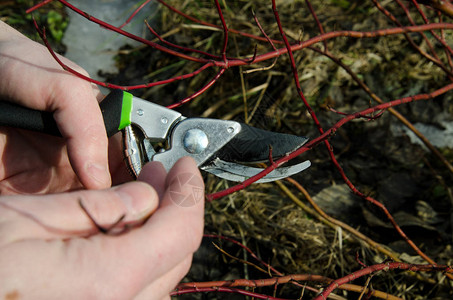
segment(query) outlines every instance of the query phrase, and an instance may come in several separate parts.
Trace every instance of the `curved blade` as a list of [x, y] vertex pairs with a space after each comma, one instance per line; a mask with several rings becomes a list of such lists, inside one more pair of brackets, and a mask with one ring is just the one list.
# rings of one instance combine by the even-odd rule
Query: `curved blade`
[[[202, 166], [201, 169], [222, 178], [232, 181], [241, 182], [255, 175], [264, 170], [265, 169], [246, 166], [230, 162], [223, 161], [219, 159], [214, 159], [210, 164], [206, 166]], [[255, 182], [257, 183], [271, 182], [273, 181], [282, 179], [300, 172], [310, 167], [311, 163], [310, 161], [306, 161], [292, 166], [286, 167], [282, 167], [275, 169], [264, 177]]]
[[308, 141], [308, 138], [287, 134], [272, 132], [249, 126], [245, 124], [239, 123], [241, 127], [241, 131], [223, 147], [216, 153], [216, 158], [217, 157], [224, 161], [233, 162], [251, 163], [258, 162], [264, 162], [269, 160], [270, 147], [272, 150], [272, 158], [275, 160], [284, 156], [300, 147]]

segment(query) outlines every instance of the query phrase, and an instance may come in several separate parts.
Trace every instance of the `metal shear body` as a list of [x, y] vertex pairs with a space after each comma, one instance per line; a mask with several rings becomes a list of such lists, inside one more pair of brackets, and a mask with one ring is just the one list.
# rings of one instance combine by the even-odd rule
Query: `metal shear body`
[[[293, 151], [307, 142], [308, 138], [271, 132], [255, 128], [235, 121], [204, 118], [187, 118], [175, 111], [131, 95], [125, 92], [121, 92], [128, 97], [132, 97], [132, 104], [130, 110], [130, 122], [123, 130], [124, 151], [127, 164], [132, 174], [137, 177], [143, 165], [149, 161], [160, 161], [167, 171], [183, 156], [191, 156], [201, 169], [222, 178], [233, 181], [243, 181], [257, 174], [264, 169], [249, 166], [247, 163], [263, 162], [269, 158], [269, 146], [276, 152], [275, 157], [280, 157]], [[293, 166], [277, 168], [256, 182], [269, 182], [287, 177], [307, 169], [310, 165], [310, 160]], [[167, 146], [156, 152], [155, 143], [163, 143]]]

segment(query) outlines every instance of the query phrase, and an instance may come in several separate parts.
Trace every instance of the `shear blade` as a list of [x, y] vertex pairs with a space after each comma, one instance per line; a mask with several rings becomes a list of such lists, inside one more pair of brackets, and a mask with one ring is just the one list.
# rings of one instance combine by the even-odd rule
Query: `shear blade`
[[272, 158], [275, 160], [284, 156], [299, 148], [308, 141], [308, 138], [299, 136], [268, 131], [246, 125], [247, 124], [239, 123], [240, 125], [240, 132], [231, 139], [216, 155], [216, 157], [224, 161], [246, 163], [264, 162], [269, 160], [270, 149], [272, 149]]
[[[241, 165], [240, 164], [224, 161], [216, 157], [209, 165], [201, 167], [201, 169], [222, 178], [232, 181], [241, 182], [255, 175], [264, 170], [265, 169]], [[262, 178], [255, 182], [260, 183], [270, 182], [288, 177], [295, 174], [300, 172], [310, 167], [311, 163], [310, 161], [306, 161], [292, 166], [286, 167], [282, 167], [275, 169], [271, 172]]]

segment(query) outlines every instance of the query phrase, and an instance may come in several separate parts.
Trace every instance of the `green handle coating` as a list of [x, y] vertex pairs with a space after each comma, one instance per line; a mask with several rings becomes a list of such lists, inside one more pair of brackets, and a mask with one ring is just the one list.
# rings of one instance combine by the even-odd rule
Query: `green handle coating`
[[131, 116], [133, 99], [133, 95], [129, 93], [123, 91], [122, 106], [120, 124], [117, 130], [121, 130], [127, 126], [131, 124]]
[[132, 98], [133, 96], [129, 93], [125, 92], [121, 90], [114, 90], [108, 94], [100, 104], [101, 111], [103, 116], [107, 134], [109, 137], [113, 135], [127, 126], [131, 124]]

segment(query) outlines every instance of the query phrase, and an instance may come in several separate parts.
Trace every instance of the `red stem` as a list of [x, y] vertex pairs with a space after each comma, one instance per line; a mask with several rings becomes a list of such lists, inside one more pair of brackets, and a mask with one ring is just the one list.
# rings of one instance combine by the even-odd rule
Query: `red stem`
[[380, 104], [349, 115], [340, 120], [333, 126], [315, 139], [308, 141], [305, 145], [286, 156], [275, 161], [275, 165], [270, 166], [259, 173], [243, 182], [222, 191], [207, 195], [206, 198], [210, 201], [223, 197], [248, 186], [266, 175], [279, 166], [313, 148], [320, 143], [334, 135], [339, 128], [350, 121], [387, 108], [396, 106], [407, 103], [424, 100], [432, 99], [449, 91], [453, 90], [453, 83], [427, 94], [421, 94], [407, 97]]
[[240, 289], [224, 287], [204, 287], [202, 288], [195, 287], [191, 288], [185, 288], [180, 290], [176, 290], [170, 293], [170, 296], [175, 296], [179, 295], [192, 293], [209, 292], [214, 292], [233, 293], [248, 296], [254, 298], [270, 300], [287, 300], [282, 298], [278, 298], [266, 295], [248, 291]]
[[[186, 14], [169, 5], [162, 0], [156, 0], [160, 3], [165, 6], [172, 11], [193, 22], [199, 24], [214, 28], [222, 29], [222, 27], [214, 24], [203, 21], [200, 20]], [[263, 37], [259, 37], [252, 34], [247, 33], [239, 31], [234, 29], [228, 28], [228, 31], [242, 36], [251, 38], [256, 40], [267, 41]]]
[[[320, 143], [325, 141], [330, 137], [334, 135], [339, 128], [348, 122], [354, 119], [366, 116], [375, 112], [395, 106], [416, 101], [432, 99], [453, 89], [453, 83], [428, 94], [421, 94], [399, 99], [386, 103], [381, 104], [352, 114], [345, 117], [339, 121], [332, 127], [326, 131], [317, 138], [310, 141], [300, 148], [286, 156], [276, 161], [275, 163], [258, 174], [237, 185], [216, 193], [212, 194], [206, 196], [208, 201], [211, 201], [242, 189], [263, 177], [269, 173], [274, 169], [289, 160], [311, 149]], [[383, 204], [370, 197], [365, 195], [358, 190], [347, 177], [342, 168], [333, 155], [332, 161], [340, 173], [340, 174], [353, 193], [379, 207], [386, 215], [389, 220], [400, 235], [418, 254], [431, 264], [435, 264], [435, 262], [418, 248], [413, 241], [409, 239], [402, 229], [399, 226]], [[329, 152], [333, 154], [331, 150]]]
[[26, 10], [27, 15], [29, 13], [30, 13], [35, 10], [38, 9], [43, 6], [48, 4], [54, 0], [45, 0], [41, 2]]
[[149, 24], [145, 19], [145, 23], [149, 31], [157, 38], [163, 43], [168, 46], [184, 51], [196, 53], [206, 56], [207, 56], [213, 59], [220, 59], [220, 56], [211, 54], [201, 50], [184, 47], [178, 45], [167, 41], [160, 36]]
[[143, 9], [144, 6], [148, 4], [151, 0], [147, 0], [139, 6], [131, 15], [122, 25], [117, 28], [123, 29], [122, 28], [125, 26], [130, 23], [130, 22], [141, 9]]
[[[402, 2], [401, 0], [397, 0], [398, 5], [402, 8], [406, 15], [409, 21], [412, 25], [416, 25], [416, 24], [412, 18], [410, 13], [406, 7]], [[421, 33], [422, 36], [425, 41], [430, 49], [431, 52], [434, 57], [439, 61], [440, 61], [440, 58], [438, 57], [432, 44], [425, 34], [423, 33]], [[394, 23], [398, 25], [399, 22]]]
[[57, 0], [61, 3], [67, 7], [90, 21], [95, 23], [109, 30], [113, 31], [129, 38], [137, 41], [147, 45], [155, 49], [186, 60], [204, 63], [209, 62], [205, 59], [199, 58], [194, 57], [169, 49], [158, 44], [152, 42], [143, 38], [130, 33], [112, 25], [94, 17], [72, 5], [65, 0]]
[[[453, 70], [453, 65], [452, 56], [450, 52], [446, 49], [444, 51], [446, 54], [449, 67], [450, 65], [450, 70]], [[442, 40], [445, 40], [445, 32], [442, 28], [441, 31], [441, 36]], [[443, 18], [443, 17], [439, 10], [438, 13], [439, 22], [442, 22]]]
[[211, 234], [205, 234], [204, 237], [221, 239], [224, 240], [228, 241], [235, 244], [239, 246], [248, 252], [252, 257], [269, 270], [273, 271], [276, 275], [282, 276], [283, 274], [270, 265], [259, 258], [251, 249], [239, 242], [231, 238], [219, 235]]
[[[357, 38], [370, 38], [388, 35], [410, 32], [419, 32], [434, 29], [453, 29], [453, 24], [447, 23], [435, 23], [422, 25], [397, 28], [393, 28], [367, 32], [345, 31], [339, 31], [331, 32], [317, 36], [306, 41], [291, 46], [290, 51], [296, 51], [320, 42], [333, 38], [343, 36]], [[250, 63], [250, 61], [239, 59], [228, 60], [227, 62], [197, 58], [174, 51], [139, 37], [126, 32], [109, 24], [95, 18], [80, 10], [63, 0], [57, 0], [69, 8], [88, 19], [106, 28], [160, 50], [183, 59], [200, 62], [205, 64], [202, 69], [207, 67], [216, 66], [224, 68], [229, 67], [245, 65]], [[198, 71], [173, 78], [153, 83], [143, 84], [132, 86], [120, 86], [109, 83], [103, 83], [89, 78], [74, 71], [57, 59], [60, 65], [66, 70], [81, 78], [100, 85], [110, 88], [116, 88], [125, 90], [129, 90], [142, 88], [146, 88], [171, 82], [178, 80], [189, 78], [199, 73]], [[288, 50], [286, 47], [254, 57], [253, 62], [259, 62], [274, 58], [286, 53]], [[36, 7], [44, 5], [45, 1], [27, 11], [33, 11]], [[55, 55], [48, 45], [48, 47], [55, 59]]]
[[[339, 172], [343, 180], [355, 194], [379, 207], [386, 215], [389, 220], [400, 235], [420, 256], [430, 263], [434, 264], [435, 262], [420, 250], [412, 240], [410, 240], [394, 219], [385, 206], [381, 203], [372, 198], [365, 195], [358, 190], [349, 179], [334, 155], [332, 146], [330, 144], [327, 138], [323, 141], [326, 147], [332, 162]], [[311, 108], [302, 91], [294, 58], [290, 46], [283, 29], [276, 6], [275, 0], [272, 0], [272, 6], [277, 23], [282, 37], [288, 50], [288, 54], [290, 58], [294, 79], [298, 93], [313, 119], [321, 135], [323, 134], [323, 130], [314, 112]], [[351, 116], [357, 115], [354, 118], [358, 116], [363, 117], [371, 113], [360, 114], [360, 111], [359, 114], [352, 114]], [[408, 97], [408, 101], [415, 101], [415, 97]], [[376, 108], [380, 106], [379, 104], [373, 108], [373, 112], [377, 112]], [[385, 106], [378, 110], [386, 109], [390, 106]], [[347, 117], [342, 120], [346, 120], [349, 118]]]
[[[307, 7], [308, 7], [310, 12], [315, 20], [316, 23], [318, 27], [320, 33], [323, 34], [325, 33], [324, 29], [315, 11], [312, 6], [310, 1], [308, 0], [306, 0]], [[327, 41], [325, 41], [323, 42], [324, 46], [324, 51], [327, 51], [328, 49]]]
[[[439, 42], [444, 46], [444, 49], [448, 50], [450, 54], [453, 54], [453, 51], [451, 47], [441, 38], [432, 30], [430, 30], [431, 33], [437, 40]], [[430, 24], [430, 22], [423, 11], [420, 7], [416, 0], [412, 0], [412, 2], [417, 9], [417, 10], [422, 17], [424, 21], [426, 24]]]
[[180, 106], [192, 100], [197, 97], [203, 93], [213, 85], [220, 77], [225, 71], [227, 69], [221, 68], [220, 70], [213, 79], [209, 81], [206, 85], [196, 92], [188, 97], [183, 99], [178, 102], [168, 106], [166, 107], [172, 109]]
[[[420, 32], [432, 29], [453, 29], [453, 23], [432, 23], [422, 25], [392, 28], [366, 32], [348, 31], [335, 31], [316, 36], [307, 40], [290, 46], [291, 52], [297, 51], [320, 42], [330, 39], [338, 37], [365, 38], [372, 38], [390, 35], [401, 34], [411, 32]], [[280, 48], [274, 51], [259, 55], [258, 54], [254, 62], [260, 62], [279, 56], [288, 52], [288, 48]], [[245, 63], [240, 60], [229, 61], [229, 67], [244, 65]]]
[[[371, 38], [396, 34], [414, 32], [421, 32], [424, 37], [423, 31], [429, 30], [438, 41], [443, 45], [450, 63], [453, 51], [443, 38], [443, 31], [440, 38], [433, 30], [437, 29], [453, 29], [453, 24], [447, 23], [430, 23], [416, 1], [412, 1], [425, 21], [425, 25], [391, 28], [367, 32], [345, 31], [337, 31], [325, 33], [322, 26], [308, 0], [306, 2], [317, 24], [321, 34], [306, 41], [291, 45], [286, 36], [281, 23], [275, 1], [272, 0], [272, 7], [285, 47], [260, 55], [254, 55], [253, 62], [258, 62], [277, 57], [283, 54], [287, 53], [290, 59], [294, 80], [298, 94], [305, 105], [320, 133], [319, 137], [311, 141], [301, 148], [276, 162], [271, 162], [271, 166], [255, 176], [232, 188], [207, 196], [208, 200], [212, 200], [243, 188], [264, 176], [287, 161], [299, 155], [320, 143], [324, 142], [333, 163], [339, 171], [343, 179], [353, 192], [357, 195], [379, 207], [386, 215], [396, 230], [417, 253], [429, 262], [435, 263], [427, 256], [408, 238], [395, 221], [384, 205], [376, 200], [361, 193], [350, 181], [335, 157], [328, 139], [342, 126], [349, 121], [359, 117], [372, 118], [379, 116], [387, 109], [394, 106], [415, 101], [430, 99], [453, 89], [453, 84], [448, 85], [429, 94], [424, 94], [403, 98], [375, 106], [347, 116], [325, 132], [303, 93], [299, 81], [298, 73], [292, 51], [297, 51], [319, 42], [325, 42], [329, 39], [337, 37]], [[64, 0], [57, 0], [62, 4], [91, 21], [113, 31], [166, 53], [186, 60], [203, 63], [203, 66], [194, 72], [173, 78], [157, 82], [129, 87], [123, 87], [97, 81], [78, 73], [61, 62], [49, 45], [45, 35], [45, 31], [38, 30], [46, 45], [54, 58], [64, 69], [81, 78], [108, 87], [126, 89], [149, 87], [192, 77], [209, 67], [216, 66], [221, 68], [215, 77], [196, 93], [171, 106], [173, 108], [193, 99], [211, 87], [229, 67], [243, 65], [251, 62], [241, 59], [229, 59], [226, 55], [229, 31], [238, 33], [247, 36], [246, 34], [228, 29], [218, 0], [215, 3], [222, 25], [224, 36], [221, 58], [208, 54], [213, 60], [195, 57], [178, 52], [129, 33], [121, 29], [148, 1], [143, 4], [122, 26], [116, 27], [100, 20], [80, 10]], [[439, 62], [439, 66], [446, 72], [451, 75], [437, 57], [433, 47], [431, 45], [431, 51], [436, 58], [430, 58], [428, 54], [424, 56], [435, 62]], [[45, 0], [28, 10], [30, 12], [51, 2], [53, 0]], [[264, 40], [252, 35], [247, 35], [255, 39]], [[187, 49], [192, 52], [203, 53], [197, 50]], [[221, 27], [207, 23], [203, 23], [217, 28]], [[182, 51], [186, 48], [174, 45]], [[370, 273], [377, 270], [366, 268]], [[266, 35], [264, 39], [268, 41], [272, 41]], [[375, 112], [379, 113], [374, 116], [368, 116]], [[157, 0], [168, 7], [163, 1]], [[199, 21], [193, 18], [194, 22]]]
[[[423, 32], [420, 32], [420, 34], [423, 38], [427, 44], [433, 56], [430, 55], [420, 48], [408, 34], [404, 33], [406, 39], [416, 51], [420, 53], [422, 56], [436, 64], [439, 67], [453, 80], [453, 73], [445, 66], [437, 55], [429, 40]], [[376, 7], [389, 19], [395, 24], [400, 27], [402, 26], [398, 19], [386, 9], [376, 0], [372, 0]], [[410, 23], [415, 26], [415, 23], [411, 17], [410, 13], [404, 5], [400, 0], [395, 0], [404, 11]]]
[[378, 271], [387, 271], [395, 269], [415, 271], [449, 271], [452, 269], [448, 266], [432, 265], [422, 265], [410, 264], [399, 262], [390, 262], [388, 263], [378, 264], [367, 267], [352, 273], [346, 276], [336, 280], [330, 284], [325, 289], [321, 294], [317, 296], [314, 300], [323, 300], [327, 299], [328, 295], [334, 290], [343, 284], [347, 283], [358, 278], [374, 273]]
[[[63, 69], [68, 72], [80, 78], [107, 88], [126, 90], [130, 90], [143, 88], [147, 88], [159, 85], [167, 84], [173, 82], [190, 78], [200, 73], [206, 69], [212, 67], [213, 63], [209, 62], [205, 64], [200, 68], [190, 73], [159, 81], [139, 85], [127, 86], [116, 85], [116, 84], [102, 82], [91, 78], [80, 73], [71, 68], [62, 62], [57, 55], [53, 50], [46, 37], [45, 30], [41, 30], [38, 26], [36, 20], [33, 20], [35, 26], [37, 30], [45, 45], [49, 51], [52, 56]], [[211, 86], [209, 85], [206, 89]], [[180, 100], [186, 102], [188, 101]]]
[[223, 60], [225, 63], [226, 65], [228, 62], [226, 56], [226, 52], [228, 41], [228, 28], [225, 21], [220, 5], [218, 0], [215, 0], [215, 4], [221, 21], [224, 34], [224, 38], [222, 51], [221, 53]]

